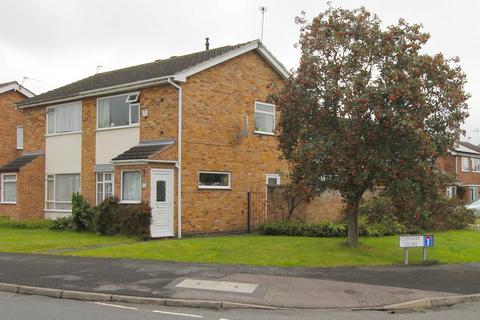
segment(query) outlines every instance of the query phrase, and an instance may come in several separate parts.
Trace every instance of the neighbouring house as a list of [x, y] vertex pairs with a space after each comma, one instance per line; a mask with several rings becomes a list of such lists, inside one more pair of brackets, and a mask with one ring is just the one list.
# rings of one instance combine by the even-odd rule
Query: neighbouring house
[[[16, 103], [34, 96], [32, 92], [22, 86], [16, 81], [9, 82], [0, 84], [0, 109], [2, 116], [2, 120], [0, 123], [0, 134], [1, 138], [0, 149], [0, 180], [0, 212], [13, 218], [19, 219], [19, 207], [28, 202], [27, 198], [29, 186], [25, 173], [26, 171], [19, 172], [19, 168], [23, 167], [22, 164], [26, 165], [25, 161], [32, 156], [27, 154], [22, 158], [24, 151], [24, 113], [16, 107]], [[17, 182], [24, 181], [24, 188], [26, 188], [22, 199], [17, 198]], [[28, 212], [25, 217], [28, 217]]]
[[449, 154], [439, 159], [438, 164], [439, 168], [441, 171], [450, 175], [454, 178], [454, 184], [446, 188], [446, 194], [448, 198], [456, 197], [463, 200], [467, 203], [473, 202], [479, 199], [480, 185], [480, 147], [467, 142], [459, 142], [455, 148], [449, 152]]
[[[79, 191], [93, 206], [114, 195], [123, 203], [149, 202], [152, 208], [151, 236], [166, 237], [188, 233], [233, 232], [246, 231], [248, 224], [247, 191], [266, 192], [266, 183], [280, 183], [282, 173], [287, 173], [287, 164], [280, 160], [275, 135], [275, 122], [279, 115], [275, 105], [266, 102], [270, 84], [282, 85], [283, 80], [290, 75], [283, 65], [257, 40], [242, 44], [222, 47], [156, 61], [140, 65], [98, 74], [22, 101], [16, 105], [25, 115], [23, 153], [0, 170], [20, 173], [16, 181], [17, 202], [11, 204], [11, 216], [19, 219], [42, 218], [52, 219], [71, 214], [71, 194]], [[37, 206], [26, 207], [18, 201], [27, 197]], [[26, 190], [29, 184], [36, 190]]]

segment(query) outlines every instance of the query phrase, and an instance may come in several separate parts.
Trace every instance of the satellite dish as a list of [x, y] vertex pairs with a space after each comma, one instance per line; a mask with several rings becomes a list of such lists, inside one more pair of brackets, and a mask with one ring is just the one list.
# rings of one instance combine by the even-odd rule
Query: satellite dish
[[236, 143], [239, 144], [241, 143], [243, 139], [247, 138], [249, 134], [249, 123], [248, 114], [245, 114], [245, 125], [244, 127], [236, 137]]

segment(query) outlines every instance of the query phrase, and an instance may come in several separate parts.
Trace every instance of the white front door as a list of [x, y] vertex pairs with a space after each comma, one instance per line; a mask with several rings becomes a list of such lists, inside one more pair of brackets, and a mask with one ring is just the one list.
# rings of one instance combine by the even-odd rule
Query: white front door
[[152, 209], [151, 237], [169, 237], [174, 235], [173, 224], [173, 183], [174, 175], [172, 169], [151, 169], [151, 199], [150, 201]]

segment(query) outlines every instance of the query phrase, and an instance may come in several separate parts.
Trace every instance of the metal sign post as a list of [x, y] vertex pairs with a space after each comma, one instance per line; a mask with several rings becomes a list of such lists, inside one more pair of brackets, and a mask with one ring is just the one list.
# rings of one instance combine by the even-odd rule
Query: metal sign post
[[423, 247], [423, 261], [427, 261], [427, 247], [434, 247], [434, 235], [401, 235], [399, 240], [401, 248], [404, 248], [404, 264], [408, 266], [409, 260], [409, 253], [408, 249], [412, 247]]

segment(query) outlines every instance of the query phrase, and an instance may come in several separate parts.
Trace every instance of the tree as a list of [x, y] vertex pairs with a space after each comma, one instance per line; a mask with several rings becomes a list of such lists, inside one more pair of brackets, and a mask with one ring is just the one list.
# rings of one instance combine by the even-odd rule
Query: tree
[[298, 183], [289, 182], [280, 186], [282, 193], [284, 199], [287, 204], [287, 220], [291, 220], [294, 214], [297, 207], [304, 202], [311, 200], [313, 195], [310, 189]]
[[434, 171], [436, 159], [442, 155], [458, 141], [462, 132], [460, 126], [468, 115], [466, 102], [469, 96], [464, 89], [466, 78], [458, 63], [458, 58], [447, 59], [441, 54], [430, 55], [420, 51], [430, 38], [420, 25], [408, 23], [401, 18], [396, 25], [382, 29], [380, 19], [363, 8], [348, 10], [330, 7], [308, 23], [304, 16], [296, 18], [301, 28], [299, 44], [301, 51], [300, 64], [282, 88], [273, 88], [271, 99], [279, 108], [281, 112], [279, 123], [279, 145], [284, 158], [293, 165], [291, 175], [294, 181], [300, 181], [312, 188], [319, 194], [327, 188], [339, 190], [346, 205], [346, 214], [348, 222], [348, 244], [355, 247], [358, 243], [358, 210], [360, 201], [366, 191], [376, 185], [387, 185], [394, 181], [415, 179], [419, 184]]

